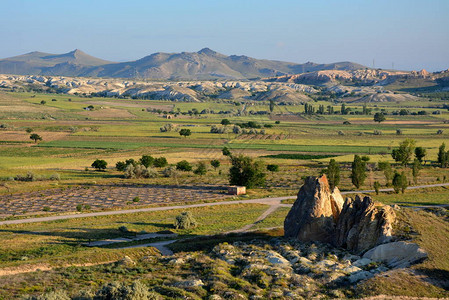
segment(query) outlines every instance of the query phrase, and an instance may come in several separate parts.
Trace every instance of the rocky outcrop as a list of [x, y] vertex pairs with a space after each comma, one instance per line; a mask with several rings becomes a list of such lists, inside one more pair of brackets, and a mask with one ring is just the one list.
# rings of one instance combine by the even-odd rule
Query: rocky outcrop
[[324, 174], [321, 178], [308, 177], [298, 193], [298, 197], [284, 222], [284, 228], [285, 236], [303, 241], [317, 241], [324, 242], [356, 252], [361, 253], [379, 244], [387, 242], [392, 238], [392, 225], [395, 220], [394, 210], [388, 206], [376, 206], [373, 200], [369, 197], [362, 198], [358, 196], [354, 199], [349, 198], [344, 201], [337, 187], [331, 193], [326, 176]]
[[284, 224], [285, 236], [295, 238], [304, 241], [311, 241], [332, 242], [337, 220], [343, 206], [343, 199], [337, 187], [331, 193], [327, 179], [324, 174], [321, 178], [307, 177], [305, 183], [300, 190], [296, 201], [285, 219]]
[[371, 259], [371, 260], [384, 263], [393, 268], [402, 268], [410, 266], [410, 265], [426, 258], [428, 254], [416, 244], [402, 241], [399, 241], [380, 245], [366, 252], [363, 256], [365, 258]]
[[373, 200], [369, 197], [361, 197], [357, 195], [354, 199], [348, 198], [345, 202], [337, 223], [334, 244], [337, 246], [360, 253], [365, 251], [377, 245], [390, 241], [392, 236], [392, 228], [395, 218], [394, 210], [389, 206], [376, 206]]

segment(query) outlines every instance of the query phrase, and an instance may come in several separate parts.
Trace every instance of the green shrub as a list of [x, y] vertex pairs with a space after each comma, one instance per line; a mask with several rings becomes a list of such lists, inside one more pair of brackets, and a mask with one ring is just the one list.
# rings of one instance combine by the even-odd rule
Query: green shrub
[[49, 180], [58, 181], [60, 180], [60, 175], [57, 173], [50, 175]]
[[204, 162], [200, 162], [197, 167], [194, 171], [194, 173], [201, 176], [206, 174], [207, 172], [207, 168], [205, 163]]
[[121, 232], [124, 233], [128, 233], [129, 231], [127, 227], [125, 226], [121, 226], [117, 229]]
[[179, 172], [177, 171], [176, 167], [171, 166], [166, 168], [162, 171], [162, 175], [165, 177], [170, 178], [178, 177], [179, 176]]
[[267, 165], [267, 170], [271, 172], [278, 172], [279, 170], [279, 165], [275, 164], [271, 164]]
[[71, 299], [64, 290], [57, 290], [35, 297], [29, 297], [24, 299], [29, 300], [71, 300]]
[[190, 212], [182, 212], [180, 215], [176, 216], [174, 224], [174, 227], [177, 229], [188, 229], [193, 228], [197, 226], [197, 222], [196, 221], [193, 217]]
[[38, 178], [34, 175], [35, 174], [31, 172], [27, 172], [27, 174], [23, 176], [21, 175], [16, 175], [14, 179], [17, 181], [36, 181], [37, 179]]
[[176, 164], [176, 169], [182, 171], [191, 171], [192, 169], [192, 167], [188, 161], [184, 160], [181, 161]]
[[166, 124], [161, 127], [160, 126], [160, 131], [163, 132], [170, 132], [176, 129], [176, 125], [171, 123], [167, 123], [169, 124]]
[[157, 172], [154, 170], [150, 168], [146, 168], [145, 166], [139, 164], [135, 166], [131, 164], [125, 168], [125, 172], [124, 174], [125, 178], [131, 179], [134, 178], [153, 178], [157, 177]]

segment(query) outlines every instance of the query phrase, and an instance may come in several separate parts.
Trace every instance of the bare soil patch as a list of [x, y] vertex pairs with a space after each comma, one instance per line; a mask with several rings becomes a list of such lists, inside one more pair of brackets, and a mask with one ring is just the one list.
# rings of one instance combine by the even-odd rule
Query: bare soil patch
[[[0, 217], [7, 217], [13, 215], [27, 215], [46, 212], [77, 212], [77, 205], [87, 205], [96, 210], [101, 209], [112, 209], [131, 205], [138, 206], [156, 204], [166, 204], [184, 202], [192, 202], [206, 200], [229, 198], [221, 186], [175, 186], [142, 185], [126, 184], [110, 184], [74, 187], [69, 189], [53, 189], [45, 191], [5, 195], [0, 198]], [[134, 202], [136, 198], [139, 202]]]

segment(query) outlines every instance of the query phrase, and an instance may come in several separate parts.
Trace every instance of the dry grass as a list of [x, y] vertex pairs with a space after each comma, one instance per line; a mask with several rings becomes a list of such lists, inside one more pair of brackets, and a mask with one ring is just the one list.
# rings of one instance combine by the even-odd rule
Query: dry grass
[[412, 229], [408, 234], [414, 242], [418, 243], [428, 254], [428, 259], [421, 263], [413, 266], [409, 269], [402, 269], [389, 271], [388, 276], [377, 276], [360, 285], [360, 295], [382, 295], [428, 297], [449, 297], [449, 222], [441, 217], [438, 217], [431, 213], [420, 210], [416, 211], [409, 209], [403, 209], [398, 213], [398, 217], [401, 224], [408, 224]]

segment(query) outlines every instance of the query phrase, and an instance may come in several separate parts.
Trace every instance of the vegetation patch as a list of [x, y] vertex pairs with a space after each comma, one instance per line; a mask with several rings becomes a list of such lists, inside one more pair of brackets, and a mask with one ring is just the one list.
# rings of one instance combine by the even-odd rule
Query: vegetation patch
[[297, 154], [291, 153], [293, 154], [285, 153], [282, 153], [278, 154], [262, 156], [268, 158], [287, 159], [307, 160], [318, 159], [326, 158], [335, 157], [335, 155], [323, 155], [303, 154]]

